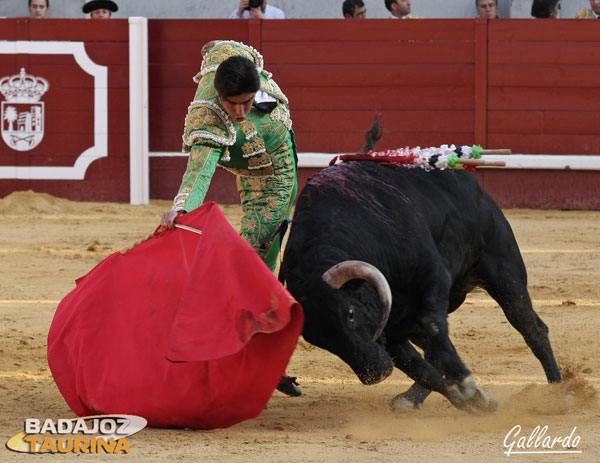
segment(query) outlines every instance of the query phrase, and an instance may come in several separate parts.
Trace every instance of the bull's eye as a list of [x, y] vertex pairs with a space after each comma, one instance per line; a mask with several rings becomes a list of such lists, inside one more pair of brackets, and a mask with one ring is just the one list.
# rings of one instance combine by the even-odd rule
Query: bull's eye
[[354, 327], [356, 323], [355, 320], [355, 312], [354, 308], [350, 308], [348, 311], [348, 321], [350, 326], [353, 327]]

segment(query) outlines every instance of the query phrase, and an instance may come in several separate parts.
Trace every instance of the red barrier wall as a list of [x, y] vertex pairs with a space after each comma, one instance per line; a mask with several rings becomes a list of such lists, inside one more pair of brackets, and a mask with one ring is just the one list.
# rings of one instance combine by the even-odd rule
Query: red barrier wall
[[[600, 118], [599, 46], [596, 26], [588, 22], [561, 20], [551, 25], [533, 20], [506, 20], [498, 21], [457, 19], [412, 21], [372, 20], [364, 21], [320, 20], [250, 21], [188, 21], [150, 20], [152, 151], [178, 151], [183, 118], [196, 88], [190, 78], [199, 70], [201, 45], [208, 40], [230, 38], [248, 42], [263, 53], [266, 65], [289, 98], [299, 151], [306, 152], [355, 152], [363, 146], [363, 131], [369, 127], [375, 112], [381, 112], [385, 129], [379, 150], [401, 146], [436, 146], [444, 143], [477, 144], [492, 148], [510, 148], [517, 154], [600, 154], [600, 138], [597, 129]], [[600, 172], [482, 170], [477, 174], [480, 181], [502, 206], [600, 208]], [[152, 158], [151, 163], [151, 197], [172, 198], [185, 168], [184, 158]], [[237, 201], [233, 180], [221, 172], [212, 184], [211, 199]]]
[[493, 21], [489, 22], [488, 63], [488, 145], [512, 147], [513, 152], [527, 153], [578, 154], [600, 154], [600, 54], [600, 33], [597, 26], [577, 20], [561, 20], [550, 26], [546, 21], [514, 21]]
[[60, 167], [71, 166], [81, 154], [94, 145], [94, 99], [95, 81], [76, 61], [74, 55], [61, 53], [61, 43], [55, 45], [57, 54], [45, 54], [36, 52], [36, 43], [55, 42], [85, 42], [85, 52], [95, 64], [108, 67], [108, 121], [107, 156], [92, 162], [85, 173], [85, 180], [0, 179], [0, 198], [16, 190], [31, 189], [78, 200], [113, 201], [129, 201], [129, 73], [128, 20], [101, 21], [93, 20], [32, 20], [28, 18], [0, 19], [0, 40], [11, 41], [35, 41], [29, 53], [9, 54], [0, 54], [0, 77], [18, 74], [21, 68], [25, 68], [27, 74], [46, 79], [50, 85], [49, 90], [41, 97], [45, 105], [44, 130], [43, 140], [33, 149], [26, 151], [15, 151], [0, 140], [0, 166]]
[[[298, 147], [301, 152], [355, 152], [363, 146], [363, 131], [369, 127], [375, 112], [382, 113], [385, 132], [378, 148], [477, 143], [490, 148], [510, 148], [517, 154], [600, 154], [600, 135], [596, 132], [600, 118], [600, 51], [597, 28], [591, 21], [480, 20], [469, 19], [402, 21], [372, 19], [367, 21], [322, 20], [249, 21], [233, 20], [149, 20], [150, 152], [179, 152], [184, 116], [196, 89], [192, 78], [200, 69], [202, 45], [212, 39], [242, 40], [264, 53], [266, 65], [290, 99]], [[0, 40], [49, 41], [84, 41], [87, 54], [97, 63], [108, 67], [108, 156], [91, 163], [84, 180], [0, 180], [0, 197], [16, 189], [31, 188], [77, 199], [124, 201], [129, 200], [128, 43], [127, 21], [56, 20], [34, 21], [26, 19], [1, 19]], [[90, 143], [90, 77], [80, 71], [72, 58], [30, 55], [0, 55], [0, 77], [14, 74], [24, 65], [30, 74], [47, 76], [53, 83], [46, 97], [46, 132], [43, 144], [25, 154], [0, 147], [0, 167], [7, 165], [57, 165], [70, 161]], [[481, 170], [477, 175], [482, 184], [502, 206], [600, 208], [599, 171]], [[182, 157], [150, 157], [150, 198], [171, 198], [175, 195], [187, 160]], [[237, 202], [233, 176], [219, 170], [207, 198], [225, 202]]]

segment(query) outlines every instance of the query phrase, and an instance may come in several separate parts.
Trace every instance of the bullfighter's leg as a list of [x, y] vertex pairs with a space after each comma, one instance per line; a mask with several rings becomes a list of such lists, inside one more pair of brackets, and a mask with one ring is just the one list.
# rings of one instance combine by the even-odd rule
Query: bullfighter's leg
[[281, 242], [281, 236], [274, 236], [285, 219], [290, 216], [298, 188], [296, 173], [297, 169], [294, 149], [295, 145], [292, 135], [288, 133], [287, 141], [270, 157], [277, 174], [267, 177], [247, 177], [237, 176], [237, 185], [243, 211], [241, 235], [257, 252], [271, 270], [275, 271], [277, 265]]
[[548, 334], [548, 328], [533, 309], [530, 297], [527, 288], [527, 278], [524, 264], [515, 242], [515, 248], [511, 253], [505, 252], [504, 257], [484, 255], [480, 263], [478, 272], [481, 278], [485, 282], [482, 286], [501, 307], [510, 323], [523, 337], [529, 347], [542, 365], [549, 382], [559, 382], [563, 380], [551, 346]]
[[[282, 237], [275, 234], [286, 218], [290, 217], [294, 201], [296, 197], [298, 188], [297, 175], [297, 156], [295, 150], [295, 144], [292, 134], [288, 132], [286, 141], [272, 154], [271, 159], [274, 168], [277, 174], [269, 177], [247, 177], [237, 176], [237, 185], [243, 211], [241, 235], [257, 252], [269, 268], [274, 272], [278, 263]], [[297, 378], [289, 376], [285, 371], [276, 389], [289, 396], [296, 397], [301, 396], [301, 390], [298, 386]]]

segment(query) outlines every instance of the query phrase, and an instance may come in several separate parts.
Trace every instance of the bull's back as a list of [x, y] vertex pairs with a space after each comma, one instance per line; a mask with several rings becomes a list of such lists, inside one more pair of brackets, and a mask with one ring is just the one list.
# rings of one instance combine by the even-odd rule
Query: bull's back
[[410, 168], [364, 161], [341, 164], [326, 169], [310, 179], [306, 186], [300, 194], [296, 208], [297, 215], [315, 216], [317, 211], [321, 211], [326, 217], [331, 214], [346, 216], [356, 222], [357, 217], [371, 218], [373, 224], [391, 226], [395, 229], [406, 227], [421, 226], [433, 230], [439, 228], [450, 216], [457, 217], [462, 220], [476, 213], [480, 206], [488, 207], [489, 199], [473, 175], [466, 171], [456, 171], [433, 169], [429, 171], [419, 168]]
[[[459, 272], [468, 267], [485, 246], [490, 245], [493, 240], [508, 234], [509, 241], [512, 233], [499, 208], [483, 190], [471, 172], [433, 169], [428, 171], [423, 169], [381, 164], [366, 161], [340, 164], [326, 169], [310, 179], [298, 198], [294, 220], [294, 225], [288, 246], [290, 254], [296, 253], [298, 258], [306, 256], [312, 247], [336, 247], [340, 258], [396, 259], [401, 255], [404, 261], [409, 257], [418, 258], [418, 254], [425, 251], [438, 253], [445, 262], [460, 261], [455, 271]], [[351, 250], [353, 255], [343, 256], [345, 250]], [[502, 231], [498, 235], [498, 225]]]

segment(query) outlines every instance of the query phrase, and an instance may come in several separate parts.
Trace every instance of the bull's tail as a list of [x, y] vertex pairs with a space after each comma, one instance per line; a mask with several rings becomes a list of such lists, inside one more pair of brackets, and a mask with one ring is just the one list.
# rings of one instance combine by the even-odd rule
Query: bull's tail
[[380, 139], [383, 133], [383, 129], [381, 123], [381, 114], [376, 112], [372, 126], [369, 130], [365, 132], [365, 145], [361, 152], [367, 152], [372, 150]]

